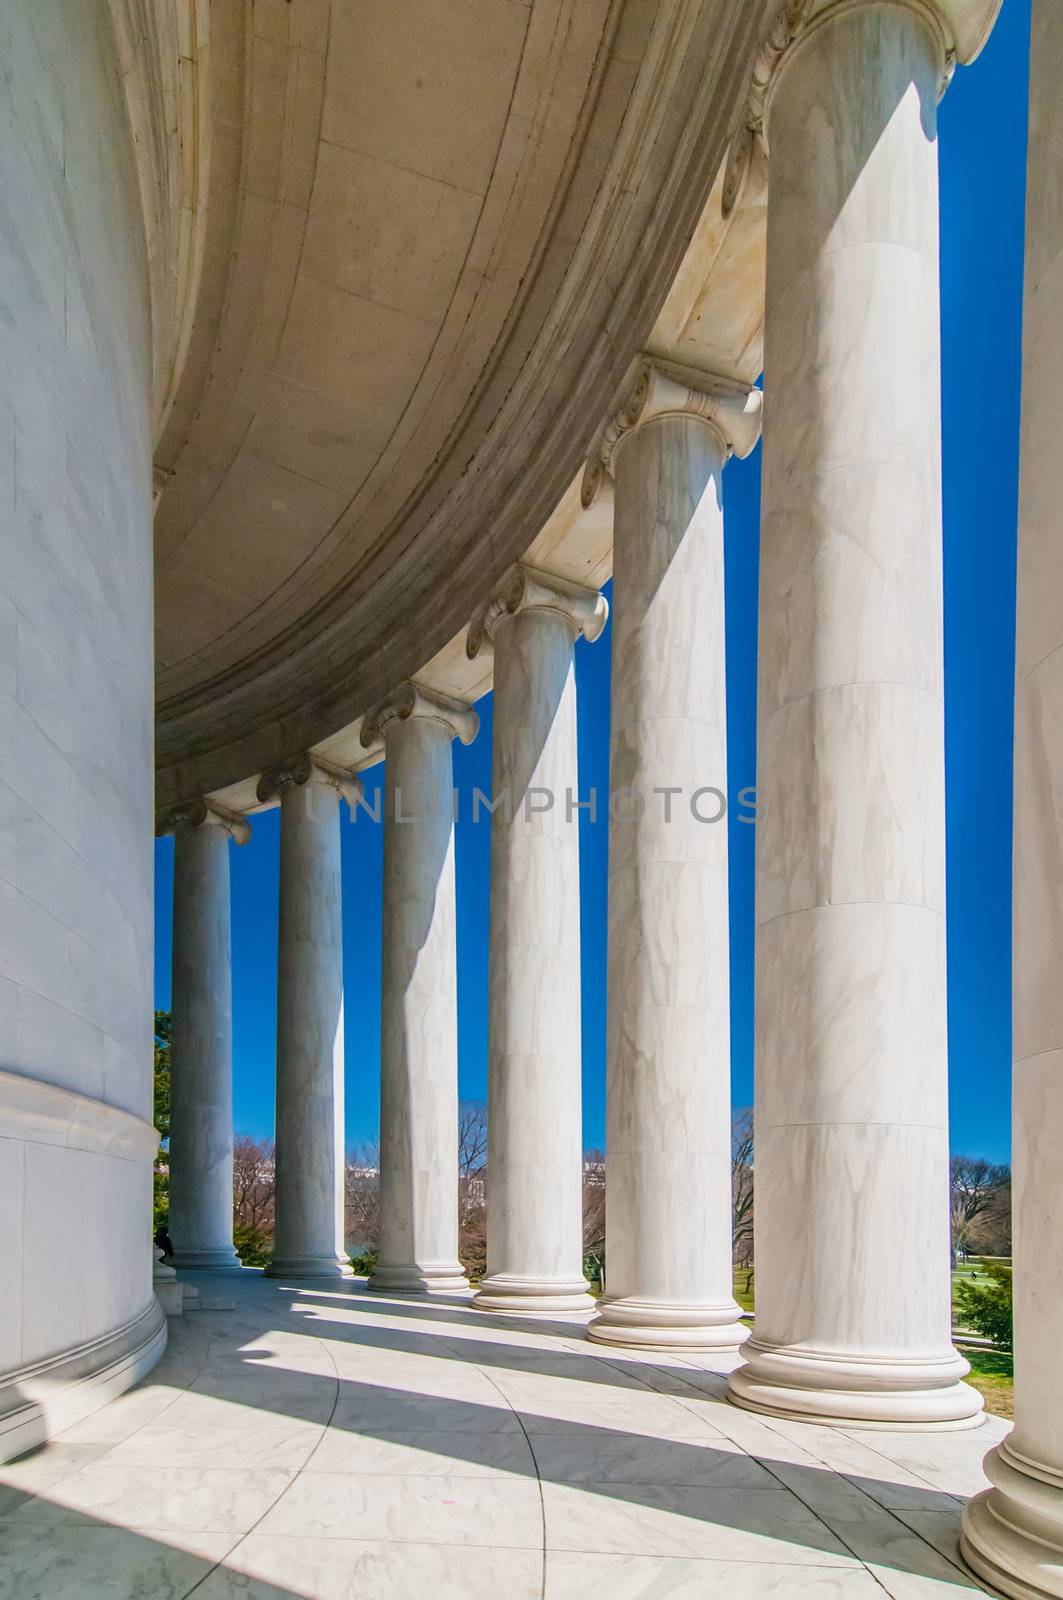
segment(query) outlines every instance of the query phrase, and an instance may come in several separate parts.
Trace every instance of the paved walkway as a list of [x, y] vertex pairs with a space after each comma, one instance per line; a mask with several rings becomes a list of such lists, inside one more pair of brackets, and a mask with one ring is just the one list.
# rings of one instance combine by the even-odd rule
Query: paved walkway
[[681, 1358], [640, 1359], [590, 1346], [572, 1326], [489, 1319], [461, 1304], [385, 1299], [353, 1286], [288, 1288], [251, 1273], [237, 1281], [235, 1312], [203, 1312], [172, 1321], [170, 1351], [149, 1380], [21, 1462], [0, 1468], [0, 1597], [4, 1600], [293, 1600], [758, 1600], [946, 1600], [984, 1593], [959, 1567], [956, 1546], [961, 1498], [983, 1485], [980, 1458], [1007, 1427], [995, 1419], [971, 1433], [906, 1435], [806, 1427], [760, 1419], [726, 1404], [720, 1372]]

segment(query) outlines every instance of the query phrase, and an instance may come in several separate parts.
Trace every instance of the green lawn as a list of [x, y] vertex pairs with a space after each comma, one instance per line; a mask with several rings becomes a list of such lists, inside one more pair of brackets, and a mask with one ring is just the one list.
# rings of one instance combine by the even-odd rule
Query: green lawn
[[751, 1271], [746, 1268], [735, 1268], [733, 1274], [733, 1295], [744, 1312], [753, 1312], [753, 1280]]
[[968, 1349], [962, 1352], [971, 1363], [971, 1372], [967, 1381], [981, 1392], [985, 1399], [987, 1411], [998, 1416], [1009, 1418], [1013, 1416], [1013, 1357], [1011, 1352], [995, 1350], [976, 1350]]
[[951, 1273], [952, 1289], [952, 1303], [955, 1314], [957, 1308], [956, 1293], [958, 1284], [962, 1282], [974, 1285], [984, 1286], [992, 1281], [986, 1273], [978, 1269], [977, 1263], [972, 1262], [956, 1269]]

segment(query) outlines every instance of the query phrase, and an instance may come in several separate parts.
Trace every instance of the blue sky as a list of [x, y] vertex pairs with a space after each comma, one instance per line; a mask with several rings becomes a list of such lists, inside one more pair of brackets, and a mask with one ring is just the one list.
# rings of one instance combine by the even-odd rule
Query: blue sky
[[[952, 1148], [1008, 1160], [1010, 1140], [1010, 872], [1013, 633], [1029, 0], [1005, 0], [999, 22], [979, 62], [957, 73], [940, 113], [942, 273], [943, 437], [950, 1079]], [[237, 1130], [263, 1136], [273, 1127], [278, 812], [256, 817], [251, 843], [232, 852], [234, 1032], [234, 1119]], [[351, 1146], [375, 1135], [378, 1120], [382, 831], [364, 815], [343, 825], [347, 1134]], [[760, 449], [747, 462], [732, 462], [725, 475], [729, 761], [730, 795], [755, 782], [756, 585]], [[463, 818], [457, 828], [460, 1090], [465, 1097], [485, 1096], [489, 827]], [[606, 825], [582, 819], [584, 1143], [604, 1144]], [[753, 828], [731, 821], [732, 1082], [736, 1104], [752, 1099]], [[609, 630], [597, 644], [577, 646], [581, 788], [608, 791]], [[157, 843], [156, 1005], [169, 1005], [173, 841]], [[455, 781], [460, 790], [490, 789], [490, 697], [480, 702], [481, 733], [472, 747], [455, 746]], [[382, 777], [379, 768], [365, 775], [370, 796]]]

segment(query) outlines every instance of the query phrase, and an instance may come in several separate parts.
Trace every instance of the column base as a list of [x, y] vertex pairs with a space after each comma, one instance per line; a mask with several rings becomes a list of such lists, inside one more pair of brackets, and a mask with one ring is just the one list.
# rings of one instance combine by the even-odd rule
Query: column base
[[569, 1318], [592, 1313], [598, 1305], [585, 1280], [580, 1277], [550, 1279], [495, 1272], [482, 1280], [480, 1287], [473, 1297], [472, 1305], [481, 1311], [549, 1318]]
[[715, 1352], [734, 1351], [748, 1339], [749, 1330], [740, 1320], [740, 1308], [732, 1299], [716, 1305], [678, 1302], [632, 1297], [617, 1297], [599, 1302], [599, 1312], [587, 1326], [587, 1337], [597, 1342], [639, 1349], [710, 1351]]
[[455, 1296], [468, 1296], [471, 1288], [459, 1262], [451, 1264], [433, 1265], [394, 1265], [378, 1264], [367, 1281], [367, 1288], [373, 1291], [392, 1294]]
[[145, 1310], [131, 1322], [80, 1345], [6, 1373], [0, 1385], [0, 1463], [8, 1462], [46, 1443], [53, 1436], [78, 1423], [120, 1395], [145, 1376], [164, 1353], [168, 1335], [166, 1318], [154, 1294]]
[[166, 1265], [179, 1270], [191, 1270], [217, 1272], [240, 1272], [244, 1270], [243, 1265], [232, 1246], [223, 1248], [187, 1249], [177, 1250]]
[[743, 1352], [744, 1364], [729, 1375], [728, 1399], [744, 1409], [794, 1420], [849, 1427], [939, 1431], [977, 1427], [983, 1420], [983, 1397], [962, 1380], [970, 1365], [950, 1346], [939, 1356], [913, 1359], [896, 1356], [847, 1355], [843, 1352], [771, 1346], [752, 1337]]
[[276, 1257], [264, 1268], [264, 1275], [273, 1278], [315, 1278], [350, 1279], [354, 1277], [354, 1272], [347, 1258], [335, 1256], [294, 1256], [290, 1257]]
[[1005, 1595], [1022, 1600], [1059, 1600], [1063, 1595], [1063, 1473], [1024, 1457], [1011, 1447], [1010, 1436], [988, 1454], [983, 1467], [993, 1486], [971, 1500], [964, 1510], [960, 1547], [963, 1558], [977, 1576]]

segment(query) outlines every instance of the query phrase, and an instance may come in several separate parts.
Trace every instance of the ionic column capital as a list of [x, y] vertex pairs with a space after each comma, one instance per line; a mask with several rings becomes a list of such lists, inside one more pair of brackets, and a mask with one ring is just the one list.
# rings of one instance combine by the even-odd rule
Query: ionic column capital
[[665, 415], [692, 416], [701, 419], [720, 439], [725, 459], [732, 453], [743, 459], [751, 453], [760, 435], [762, 399], [761, 390], [734, 380], [647, 357], [641, 360], [626, 399], [605, 428], [597, 450], [588, 463], [584, 476], [581, 495], [585, 509], [593, 503], [604, 474], [615, 476], [615, 457], [626, 435]]
[[485, 645], [493, 640], [495, 627], [502, 618], [539, 611], [562, 616], [570, 626], [574, 640], [581, 635], [592, 643], [602, 634], [608, 617], [608, 601], [596, 590], [518, 563], [505, 576], [489, 601], [475, 613], [468, 630], [466, 652], [469, 659], [474, 659]]
[[157, 818], [156, 833], [159, 838], [175, 831], [181, 827], [201, 828], [206, 827], [219, 827], [228, 832], [238, 845], [246, 844], [251, 835], [251, 825], [246, 816], [207, 798], [197, 798], [172, 807]]
[[780, 0], [773, 22], [755, 61], [743, 121], [730, 146], [722, 205], [725, 216], [733, 209], [741, 190], [754, 139], [759, 138], [766, 144], [771, 95], [782, 65], [808, 34], [847, 12], [869, 5], [902, 7], [916, 14], [927, 24], [936, 39], [939, 51], [941, 94], [947, 87], [957, 62], [967, 65], [978, 56], [991, 31], [1003, 0]]
[[362, 746], [368, 749], [384, 740], [388, 726], [398, 721], [404, 722], [414, 718], [429, 719], [444, 724], [451, 737], [457, 737], [466, 745], [472, 742], [479, 730], [479, 716], [467, 702], [437, 692], [408, 679], [402, 683], [368, 712], [363, 719], [360, 735]]
[[260, 779], [256, 791], [259, 801], [264, 802], [279, 797], [286, 788], [313, 784], [335, 788], [353, 812], [363, 794], [364, 787], [360, 778], [349, 770], [336, 766], [311, 753], [303, 753], [279, 763], [265, 772]]

